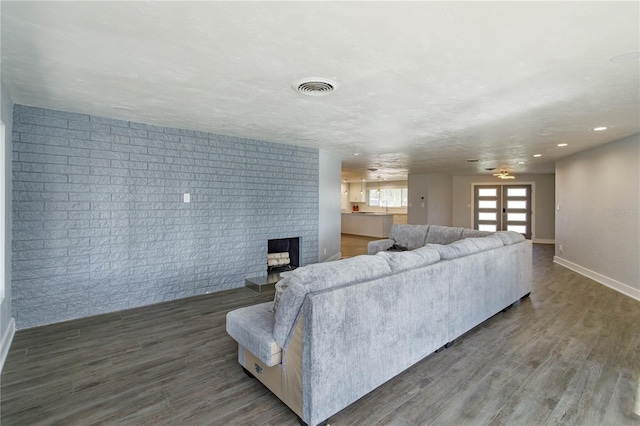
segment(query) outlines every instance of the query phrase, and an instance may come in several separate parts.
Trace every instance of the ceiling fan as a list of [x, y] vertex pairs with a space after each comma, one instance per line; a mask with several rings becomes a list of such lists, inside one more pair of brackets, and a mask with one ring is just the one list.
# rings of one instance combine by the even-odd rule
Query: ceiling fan
[[500, 172], [492, 175], [495, 176], [501, 179], [515, 179], [515, 176], [510, 175], [508, 171], [504, 170]]

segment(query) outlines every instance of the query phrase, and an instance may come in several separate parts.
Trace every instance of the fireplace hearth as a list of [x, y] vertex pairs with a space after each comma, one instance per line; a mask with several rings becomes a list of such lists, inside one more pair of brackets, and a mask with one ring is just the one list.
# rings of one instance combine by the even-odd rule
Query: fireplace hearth
[[300, 266], [300, 237], [273, 239], [267, 241], [267, 253], [266, 257], [267, 269], [264, 275], [248, 277], [245, 280], [245, 286], [259, 293], [266, 291], [272, 291], [275, 285], [280, 279], [281, 273], [295, 269]]

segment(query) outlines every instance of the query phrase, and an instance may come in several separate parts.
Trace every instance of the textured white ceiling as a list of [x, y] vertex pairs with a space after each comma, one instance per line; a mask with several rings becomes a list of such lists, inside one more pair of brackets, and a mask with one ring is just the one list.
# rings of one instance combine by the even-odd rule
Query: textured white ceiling
[[[342, 159], [344, 179], [404, 179], [408, 173], [484, 174], [489, 166], [515, 173], [553, 173], [555, 159], [638, 132], [640, 107], [639, 61], [613, 63], [608, 60], [616, 54], [639, 50], [639, 2], [101, 2], [2, 2], [2, 79], [16, 103], [325, 149]], [[292, 83], [304, 77], [323, 77], [335, 80], [340, 88], [326, 97], [306, 97], [291, 89]], [[609, 126], [606, 132], [591, 132], [592, 126]], [[476, 163], [464, 162], [470, 158], [481, 159]], [[555, 147], [560, 142], [570, 144], [564, 148]]]

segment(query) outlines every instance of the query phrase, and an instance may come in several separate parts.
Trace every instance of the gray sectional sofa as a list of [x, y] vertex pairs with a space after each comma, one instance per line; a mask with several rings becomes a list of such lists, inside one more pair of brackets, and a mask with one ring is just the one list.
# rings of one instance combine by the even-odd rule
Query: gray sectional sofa
[[[530, 293], [531, 283], [532, 244], [521, 235], [511, 232], [483, 233], [466, 229], [423, 225], [393, 225], [390, 239], [370, 243], [368, 252], [376, 254], [305, 266], [297, 269], [279, 284], [289, 287], [282, 293], [275, 313], [271, 302], [234, 310], [227, 314], [227, 331], [239, 344], [238, 360], [247, 373], [256, 377], [308, 424], [319, 424], [422, 359]], [[384, 251], [394, 243], [408, 246], [411, 251], [395, 252]]]

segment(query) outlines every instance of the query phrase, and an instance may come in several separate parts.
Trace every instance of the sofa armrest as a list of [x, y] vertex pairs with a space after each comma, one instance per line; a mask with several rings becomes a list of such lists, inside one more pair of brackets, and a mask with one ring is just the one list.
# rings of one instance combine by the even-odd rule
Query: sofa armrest
[[384, 239], [382, 240], [378, 240], [372, 241], [368, 243], [368, 255], [374, 255], [380, 251], [384, 251], [390, 248], [396, 242], [391, 239]]

